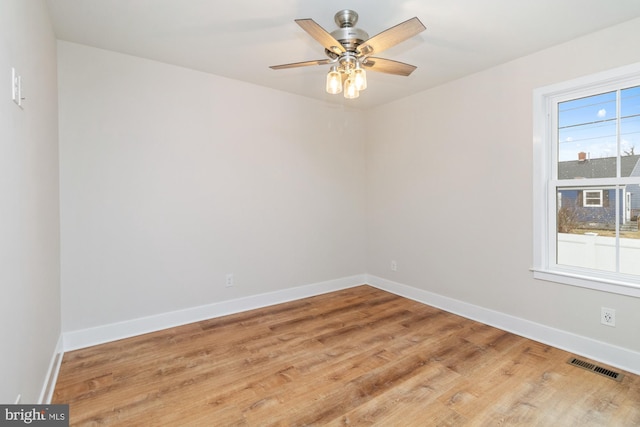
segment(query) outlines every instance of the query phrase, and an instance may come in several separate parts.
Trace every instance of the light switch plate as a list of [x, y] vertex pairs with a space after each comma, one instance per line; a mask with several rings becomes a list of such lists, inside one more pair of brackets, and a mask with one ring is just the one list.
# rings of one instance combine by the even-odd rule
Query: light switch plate
[[18, 106], [22, 108], [22, 99], [23, 101], [22, 92], [22, 84], [21, 77], [12, 66], [12, 99]]

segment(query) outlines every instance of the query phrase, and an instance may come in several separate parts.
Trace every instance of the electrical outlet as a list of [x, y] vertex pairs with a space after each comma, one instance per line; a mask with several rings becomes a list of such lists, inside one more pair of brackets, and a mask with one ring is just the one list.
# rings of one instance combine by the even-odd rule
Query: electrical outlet
[[616, 317], [616, 313], [615, 309], [603, 307], [601, 307], [601, 323], [605, 325], [615, 327]]
[[391, 263], [391, 267], [390, 267], [392, 271], [397, 271], [397, 262], [394, 260], [392, 260]]
[[234, 286], [234, 275], [232, 274], [227, 274], [226, 276], [225, 283], [225, 287], [230, 287]]

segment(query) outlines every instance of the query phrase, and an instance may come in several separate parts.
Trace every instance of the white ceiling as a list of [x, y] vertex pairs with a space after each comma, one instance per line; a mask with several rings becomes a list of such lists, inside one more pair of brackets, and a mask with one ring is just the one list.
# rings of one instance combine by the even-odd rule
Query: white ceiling
[[[57, 38], [160, 61], [331, 102], [362, 108], [377, 106], [603, 28], [640, 16], [640, 0], [377, 0], [210, 0], [47, 0]], [[368, 72], [369, 87], [357, 100], [346, 100], [340, 95], [329, 95], [324, 92], [324, 80], [329, 67], [325, 65], [274, 71], [268, 66], [325, 58], [323, 47], [293, 21], [298, 18], [311, 18], [331, 33], [336, 28], [333, 17], [340, 9], [354, 9], [360, 16], [357, 26], [372, 36], [416, 15], [428, 29], [415, 37], [383, 52], [378, 56], [418, 66], [411, 76], [404, 77]]]

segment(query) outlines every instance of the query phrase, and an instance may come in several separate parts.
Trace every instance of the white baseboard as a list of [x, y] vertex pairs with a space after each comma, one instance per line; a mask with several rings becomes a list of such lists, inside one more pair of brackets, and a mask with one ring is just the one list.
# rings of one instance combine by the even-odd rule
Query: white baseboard
[[343, 278], [205, 305], [177, 311], [75, 331], [65, 332], [53, 358], [46, 381], [41, 394], [40, 402], [50, 402], [62, 357], [62, 350], [69, 351], [195, 322], [250, 310], [322, 294], [365, 284], [474, 320], [478, 321], [527, 338], [640, 375], [640, 353], [506, 314], [371, 275], [362, 274]]
[[130, 337], [195, 322], [245, 311], [322, 294], [365, 284], [367, 275], [362, 274], [328, 281], [261, 294], [166, 313], [80, 330], [64, 332], [64, 351], [69, 351]]
[[63, 351], [63, 335], [60, 333], [57, 343], [50, 361], [45, 379], [38, 401], [39, 404], [50, 404], [52, 399], [53, 394], [64, 352]]
[[454, 299], [371, 275], [366, 275], [366, 283], [377, 288], [477, 321], [578, 355], [640, 375], [640, 353], [547, 326], [503, 313], [477, 306]]

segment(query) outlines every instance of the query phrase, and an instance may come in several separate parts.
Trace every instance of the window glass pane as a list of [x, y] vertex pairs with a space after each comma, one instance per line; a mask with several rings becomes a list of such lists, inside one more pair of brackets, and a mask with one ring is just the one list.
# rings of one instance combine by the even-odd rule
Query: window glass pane
[[620, 126], [621, 148], [621, 176], [640, 176], [640, 167], [638, 167], [638, 160], [640, 157], [640, 86], [628, 88], [621, 91], [621, 117]]
[[558, 179], [617, 177], [617, 128], [616, 91], [558, 103]]
[[617, 271], [616, 250], [616, 214], [617, 200], [621, 200], [616, 193], [623, 191], [613, 188], [574, 187], [557, 187], [558, 198], [563, 202], [557, 210], [556, 225], [557, 223], [556, 244], [557, 264], [562, 265], [614, 272]]
[[637, 223], [637, 221], [627, 223], [625, 227], [625, 231], [621, 231], [620, 246], [620, 272], [628, 274], [640, 275], [640, 241]]

